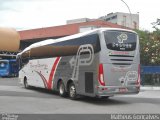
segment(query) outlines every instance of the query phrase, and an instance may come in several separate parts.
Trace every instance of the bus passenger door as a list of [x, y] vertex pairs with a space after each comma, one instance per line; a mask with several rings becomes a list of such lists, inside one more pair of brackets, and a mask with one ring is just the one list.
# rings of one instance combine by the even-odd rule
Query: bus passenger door
[[28, 73], [29, 77], [28, 75], [29, 78], [28, 83], [29, 83], [34, 86], [37, 86], [38, 87], [37, 81], [39, 80], [37, 79], [41, 79], [40, 78], [38, 74], [39, 71], [38, 66], [38, 60], [30, 60], [28, 66], [29, 64], [29, 68], [31, 69], [28, 69]]

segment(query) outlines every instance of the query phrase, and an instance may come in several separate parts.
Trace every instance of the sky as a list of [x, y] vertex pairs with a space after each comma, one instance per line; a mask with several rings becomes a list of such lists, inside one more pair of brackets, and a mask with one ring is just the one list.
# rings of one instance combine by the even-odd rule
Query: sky
[[[30, 29], [47, 27], [63, 25], [66, 24], [66, 20], [68, 20], [80, 18], [98, 18], [112, 12], [122, 12], [129, 13], [129, 11], [126, 5], [120, 0], [0, 0], [0, 27], [12, 27], [18, 30], [23, 30]], [[140, 27], [141, 30], [147, 30], [152, 31], [153, 29], [151, 24], [152, 22], [156, 22], [158, 17], [160, 20], [160, 13], [159, 15], [160, 7], [160, 0], [124, 0], [128, 5], [131, 11], [131, 13], [136, 14], [134, 13], [139, 13]]]

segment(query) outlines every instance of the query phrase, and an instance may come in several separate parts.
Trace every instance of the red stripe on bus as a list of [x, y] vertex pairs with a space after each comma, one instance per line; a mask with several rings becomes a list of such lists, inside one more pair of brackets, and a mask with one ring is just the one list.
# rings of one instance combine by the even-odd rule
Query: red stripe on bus
[[56, 69], [57, 66], [59, 62], [60, 58], [61, 57], [57, 57], [52, 67], [52, 68], [49, 78], [48, 85], [47, 83], [48, 89], [52, 89], [52, 82]]
[[43, 81], [45, 88], [48, 89], [48, 86], [46, 78], [39, 72], [38, 71], [34, 71], [38, 73], [36, 74], [40, 74], [39, 75]]

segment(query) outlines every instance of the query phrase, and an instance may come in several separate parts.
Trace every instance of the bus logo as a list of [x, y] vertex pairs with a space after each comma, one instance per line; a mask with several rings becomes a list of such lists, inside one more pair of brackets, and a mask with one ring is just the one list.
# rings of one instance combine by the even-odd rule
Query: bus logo
[[137, 71], [128, 71], [124, 77], [123, 75], [120, 79], [119, 77], [119, 81], [123, 84], [121, 85], [126, 86], [128, 85], [128, 81], [136, 81], [138, 79], [138, 75]]
[[[75, 67], [73, 68], [72, 79], [77, 80], [78, 80], [79, 72], [79, 67], [82, 66], [86, 66], [91, 65], [94, 59], [94, 49], [92, 45], [90, 44], [84, 44], [86, 45], [81, 45], [78, 50], [77, 53], [76, 57], [72, 57], [72, 58], [69, 63], [70, 63], [71, 67]], [[89, 56], [85, 57], [86, 58], [81, 58], [81, 55], [85, 55], [83, 54], [85, 53], [87, 52]]]
[[125, 42], [128, 38], [128, 36], [124, 33], [123, 33], [118, 36], [117, 37], [119, 43], [124, 43], [124, 40]]

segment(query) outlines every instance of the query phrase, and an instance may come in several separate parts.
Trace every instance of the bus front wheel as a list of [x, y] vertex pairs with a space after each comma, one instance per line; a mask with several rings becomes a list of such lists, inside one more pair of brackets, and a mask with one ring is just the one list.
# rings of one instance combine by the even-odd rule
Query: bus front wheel
[[28, 82], [26, 76], [24, 79], [24, 86], [27, 90], [29, 87]]
[[68, 90], [69, 94], [69, 97], [74, 100], [75, 99], [77, 98], [76, 89], [74, 83], [70, 83], [69, 88], [69, 92]]
[[59, 82], [58, 89], [59, 87], [59, 95], [63, 97], [67, 96], [66, 95], [65, 85], [64, 84], [62, 80]]

